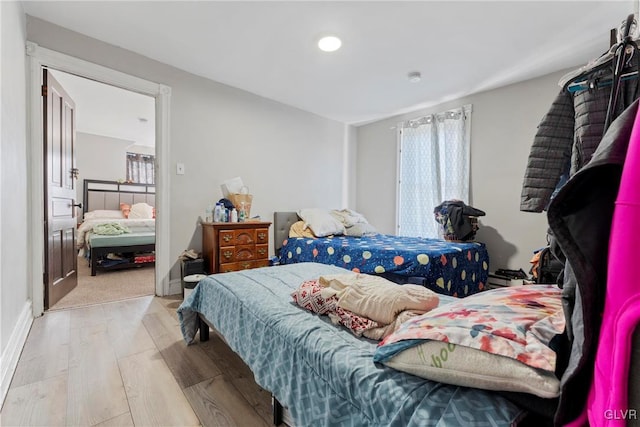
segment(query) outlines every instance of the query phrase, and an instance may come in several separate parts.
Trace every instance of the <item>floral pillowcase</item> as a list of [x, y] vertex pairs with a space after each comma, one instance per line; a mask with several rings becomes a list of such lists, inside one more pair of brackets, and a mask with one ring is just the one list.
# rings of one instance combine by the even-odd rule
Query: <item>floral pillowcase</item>
[[425, 314], [413, 318], [403, 323], [400, 328], [382, 341], [374, 354], [374, 360], [396, 369], [439, 382], [485, 389], [530, 393], [545, 398], [551, 398], [559, 395], [560, 383], [555, 374], [556, 354], [550, 345], [551, 339], [564, 331], [565, 322], [561, 299], [561, 290], [554, 285], [526, 285], [482, 292], [439, 307]]

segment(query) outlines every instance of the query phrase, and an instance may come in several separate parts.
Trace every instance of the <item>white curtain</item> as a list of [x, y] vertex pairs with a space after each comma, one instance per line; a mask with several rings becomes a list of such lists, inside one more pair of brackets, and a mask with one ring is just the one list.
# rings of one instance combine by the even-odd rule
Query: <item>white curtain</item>
[[398, 235], [435, 238], [439, 237], [439, 226], [434, 217], [434, 208], [444, 201], [457, 199], [469, 204], [470, 134], [470, 121], [471, 105], [461, 108], [423, 117], [400, 124], [400, 142], [397, 207]]

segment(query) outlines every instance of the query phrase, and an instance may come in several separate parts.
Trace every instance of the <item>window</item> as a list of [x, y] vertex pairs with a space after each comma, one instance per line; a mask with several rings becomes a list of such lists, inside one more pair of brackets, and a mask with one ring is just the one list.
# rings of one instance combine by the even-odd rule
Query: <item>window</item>
[[446, 200], [458, 199], [468, 204], [469, 194], [470, 144], [470, 122], [471, 104], [461, 108], [423, 117], [399, 124], [399, 148], [397, 214], [397, 235], [435, 238], [439, 237], [439, 224], [435, 221], [434, 208]]
[[126, 177], [128, 182], [136, 183], [151, 184], [155, 184], [155, 156], [143, 154], [127, 152], [127, 168]]

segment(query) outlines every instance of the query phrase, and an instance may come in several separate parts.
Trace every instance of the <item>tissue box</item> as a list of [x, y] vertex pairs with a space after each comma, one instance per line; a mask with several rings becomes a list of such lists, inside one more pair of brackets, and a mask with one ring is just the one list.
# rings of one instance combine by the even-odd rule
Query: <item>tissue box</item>
[[240, 177], [236, 177], [224, 181], [221, 187], [222, 193], [224, 197], [228, 199], [231, 194], [237, 193], [241, 193], [242, 189], [244, 186], [242, 179]]

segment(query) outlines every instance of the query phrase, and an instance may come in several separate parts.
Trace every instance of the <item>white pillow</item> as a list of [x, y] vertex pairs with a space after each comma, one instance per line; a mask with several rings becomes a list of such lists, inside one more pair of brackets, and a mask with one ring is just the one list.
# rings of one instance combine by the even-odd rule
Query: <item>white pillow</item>
[[332, 215], [328, 209], [308, 208], [310, 209], [302, 209], [297, 212], [298, 216], [305, 222], [305, 226], [309, 227], [316, 237], [323, 237], [331, 235], [340, 235], [344, 234], [344, 225]]
[[361, 214], [357, 212], [347, 208], [346, 209], [336, 210], [332, 210], [330, 213], [346, 227], [350, 227], [356, 224], [369, 224], [365, 217]]
[[125, 218], [121, 210], [93, 210], [95, 211], [86, 212], [84, 215], [84, 220], [97, 219], [118, 219]]
[[424, 378], [444, 383], [490, 390], [521, 392], [528, 393], [544, 398], [553, 398], [558, 396], [560, 392], [560, 382], [554, 373], [528, 366], [514, 359], [459, 345], [437, 341], [427, 341], [419, 345], [406, 349], [385, 363], [389, 367]]
[[136, 203], [131, 206], [128, 218], [131, 219], [153, 219], [153, 207], [143, 202], [141, 203]]

